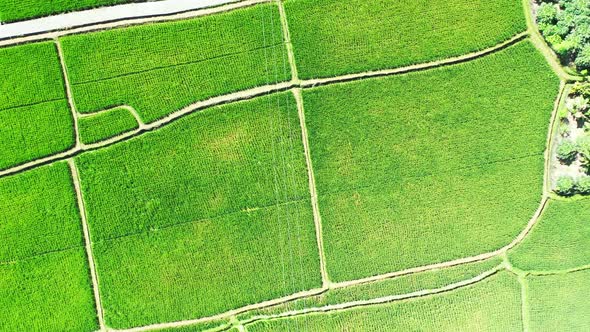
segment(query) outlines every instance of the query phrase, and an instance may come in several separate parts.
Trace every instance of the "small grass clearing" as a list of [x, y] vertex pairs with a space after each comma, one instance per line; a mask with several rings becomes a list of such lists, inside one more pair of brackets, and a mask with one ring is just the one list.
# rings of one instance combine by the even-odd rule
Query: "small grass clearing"
[[128, 109], [120, 107], [93, 115], [79, 118], [78, 122], [81, 142], [85, 144], [89, 144], [98, 142], [121, 134], [138, 128], [139, 124], [133, 115]]

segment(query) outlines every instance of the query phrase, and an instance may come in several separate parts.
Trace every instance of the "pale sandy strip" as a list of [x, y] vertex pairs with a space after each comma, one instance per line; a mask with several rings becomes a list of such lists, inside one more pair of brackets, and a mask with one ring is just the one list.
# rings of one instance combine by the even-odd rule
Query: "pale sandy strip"
[[523, 329], [523, 332], [528, 332], [529, 330], [529, 316], [527, 302], [527, 283], [525, 277], [521, 275], [517, 275], [517, 279], [519, 283], [521, 292], [520, 294], [521, 300], [521, 317]]
[[48, 32], [2, 40], [0, 40], [0, 47], [5, 46], [43, 40], [54, 39], [62, 36], [87, 32], [104, 30], [119, 27], [159, 22], [179, 20], [208, 15], [229, 11], [262, 3], [267, 3], [274, 0], [246, 0], [238, 2], [214, 7], [200, 9], [192, 11], [168, 15], [144, 17], [129, 19], [124, 19], [112, 22], [101, 23], [56, 31], [52, 32]]
[[101, 332], [106, 330], [101, 299], [100, 297], [98, 279], [92, 249], [84, 202], [80, 184], [78, 171], [73, 159], [69, 159], [68, 164], [70, 168], [73, 182], [76, 193], [79, 212], [81, 219], [84, 238], [86, 251], [89, 264], [94, 296], [97, 313]]
[[66, 95], [70, 109], [72, 113], [74, 127], [75, 139], [75, 146], [77, 149], [80, 145], [80, 139], [78, 121], [78, 113], [73, 100], [68, 74], [67, 67], [65, 63], [63, 52], [61, 45], [58, 39], [55, 39], [55, 43], [62, 71], [62, 75], [64, 80]]
[[131, 106], [127, 105], [121, 105], [119, 106], [109, 107], [109, 108], [94, 112], [84, 113], [78, 113], [78, 117], [81, 118], [91, 117], [112, 111], [116, 109], [123, 109], [129, 112], [135, 119], [138, 124], [140, 130], [141, 129], [146, 129], [148, 128], [141, 118], [137, 111]]

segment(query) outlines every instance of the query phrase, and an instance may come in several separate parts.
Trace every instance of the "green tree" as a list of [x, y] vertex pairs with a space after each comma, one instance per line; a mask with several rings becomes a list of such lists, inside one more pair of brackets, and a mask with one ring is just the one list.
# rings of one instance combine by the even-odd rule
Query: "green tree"
[[577, 147], [575, 143], [570, 140], [563, 140], [559, 145], [557, 148], [557, 156], [560, 161], [569, 165], [570, 164], [574, 161], [578, 153]]
[[590, 194], [590, 176], [585, 176], [581, 178], [580, 178], [577, 184], [577, 191], [580, 193], [585, 195]]
[[557, 194], [564, 196], [570, 196], [574, 194], [575, 194], [576, 188], [576, 183], [573, 177], [569, 176], [562, 176], [557, 179], [555, 189], [554, 189]]

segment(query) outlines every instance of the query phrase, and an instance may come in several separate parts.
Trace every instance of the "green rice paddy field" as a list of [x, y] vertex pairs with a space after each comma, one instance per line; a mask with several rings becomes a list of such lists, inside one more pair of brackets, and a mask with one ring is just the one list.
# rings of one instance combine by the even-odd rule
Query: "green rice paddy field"
[[[343, 1], [286, 0], [266, 2], [209, 15], [75, 34], [61, 33], [54, 39], [0, 47], [0, 143], [0, 331], [95, 331], [99, 330], [222, 331], [580, 331], [589, 330], [590, 199], [556, 198], [546, 193], [546, 154], [555, 100], [563, 84], [529, 36], [523, 4], [520, 0]], [[0, 20], [11, 21], [117, 2], [0, 2]], [[398, 68], [398, 72], [374, 75], [376, 71]]]

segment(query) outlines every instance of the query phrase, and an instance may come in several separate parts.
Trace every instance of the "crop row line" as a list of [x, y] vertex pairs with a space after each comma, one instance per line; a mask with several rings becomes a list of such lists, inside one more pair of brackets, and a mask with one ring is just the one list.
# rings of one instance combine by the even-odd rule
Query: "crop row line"
[[250, 89], [214, 97], [191, 104], [158, 120], [136, 129], [93, 144], [85, 144], [81, 143], [63, 152], [38, 159], [0, 171], [0, 178], [54, 162], [76, 156], [82, 152], [94, 150], [108, 146], [118, 142], [124, 141], [148, 131], [154, 130], [185, 116], [197, 111], [216, 106], [250, 99], [260, 96], [296, 88], [306, 89], [324, 85], [336, 84], [371, 78], [397, 75], [426, 70], [470, 61], [502, 50], [528, 37], [528, 32], [522, 32], [510, 39], [490, 48], [460, 56], [432, 62], [391, 69], [372, 71], [320, 79], [300, 80], [294, 80], [261, 86]]

